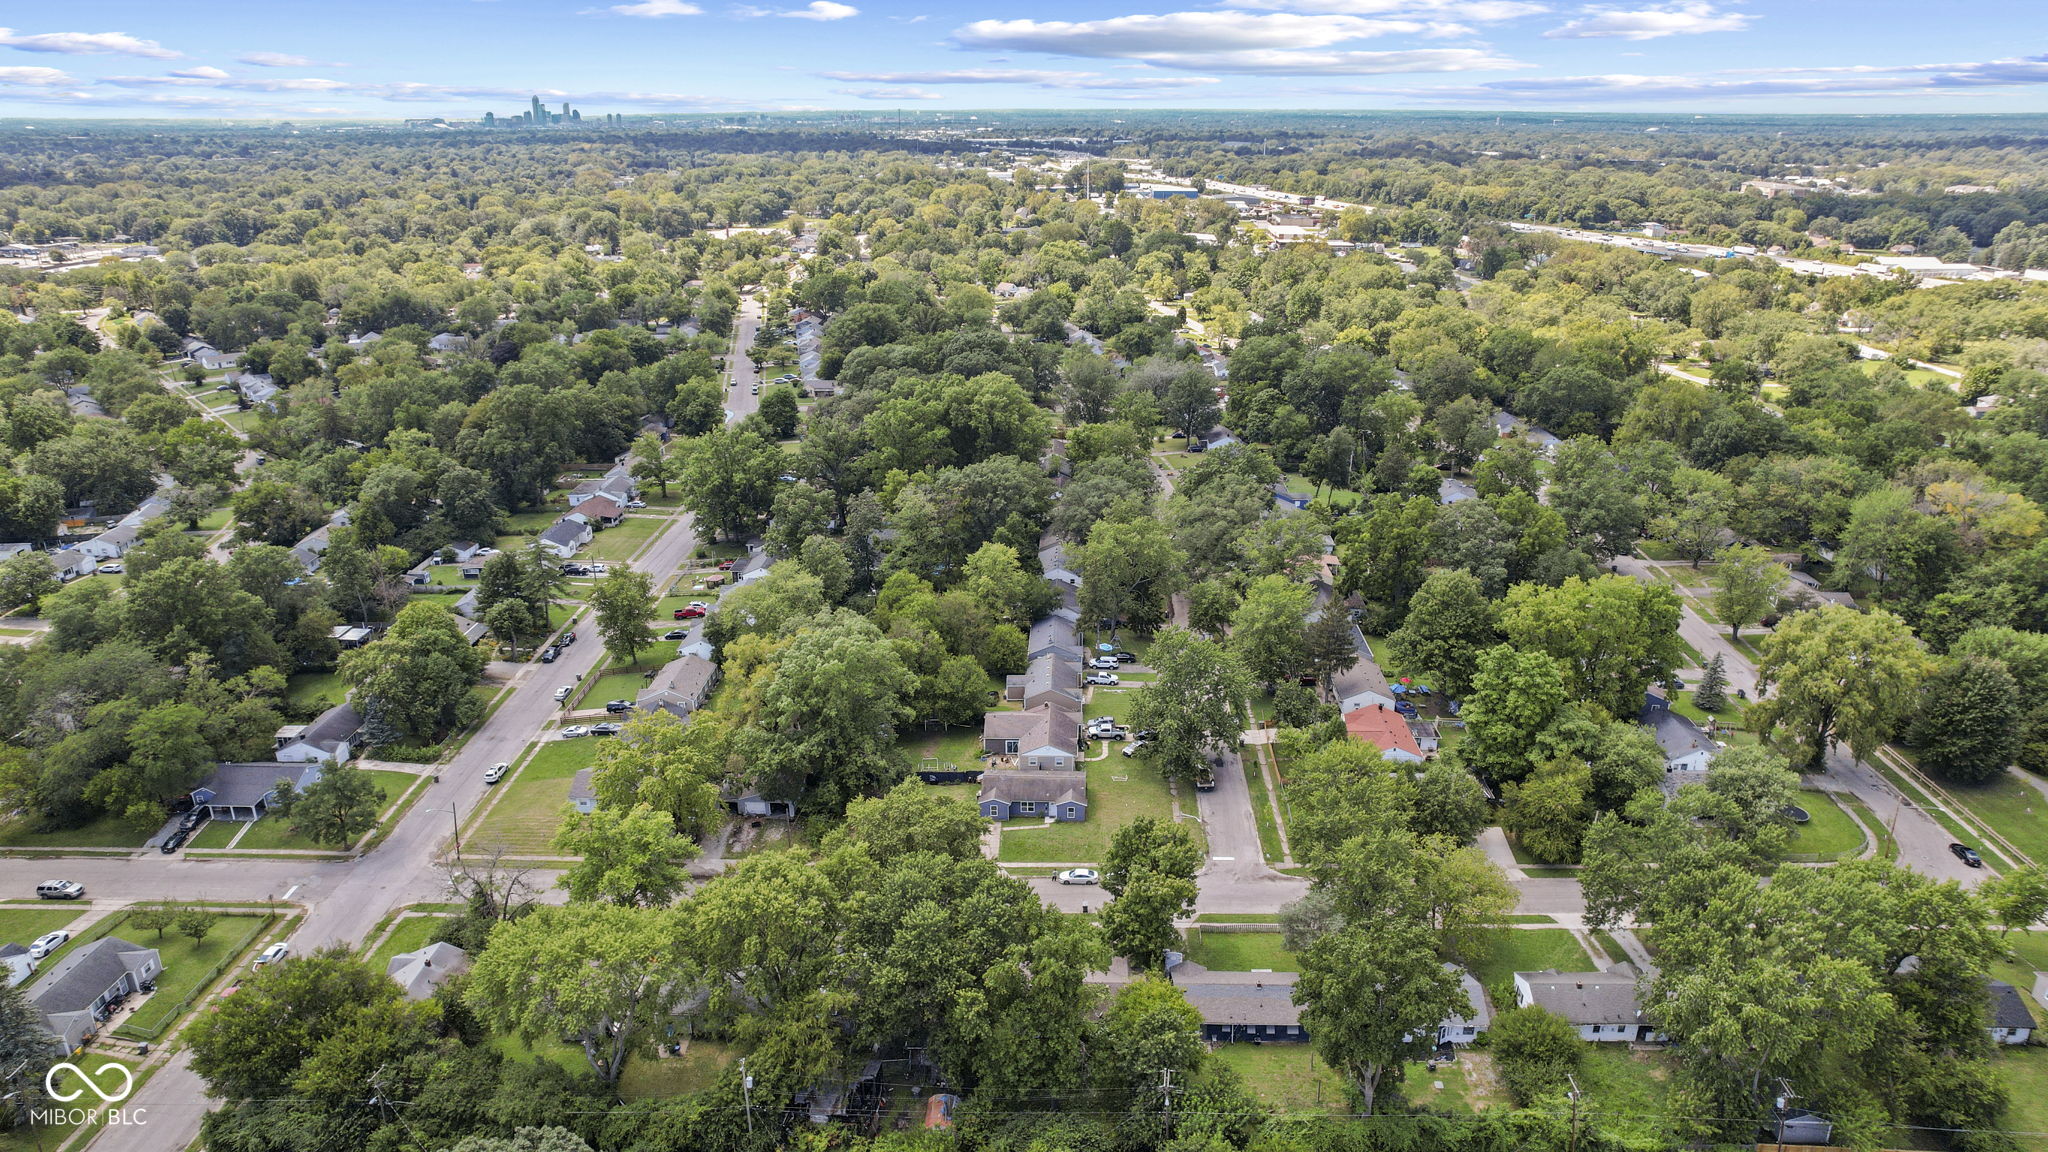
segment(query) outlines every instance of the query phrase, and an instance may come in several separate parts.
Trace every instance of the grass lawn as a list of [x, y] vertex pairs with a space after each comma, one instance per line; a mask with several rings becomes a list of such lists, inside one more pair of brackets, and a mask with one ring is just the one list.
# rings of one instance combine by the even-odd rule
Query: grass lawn
[[476, 580], [464, 578], [461, 574], [462, 566], [453, 564], [436, 564], [429, 567], [429, 578], [433, 585], [466, 587], [475, 585]]
[[200, 849], [225, 849], [244, 825], [241, 821], [209, 820], [204, 824], [199, 832], [187, 841], [187, 848]]
[[1732, 696], [1732, 691], [1725, 696], [1725, 704], [1721, 710], [1710, 713], [1700, 709], [1693, 703], [1691, 688], [1696, 687], [1696, 683], [1686, 690], [1675, 694], [1669, 701], [1672, 711], [1687, 718], [1697, 725], [1704, 727], [1709, 718], [1724, 726], [1739, 725], [1746, 706]]
[[1877, 859], [1894, 860], [1898, 854], [1897, 843], [1892, 833], [1865, 802], [1851, 794], [1842, 794], [1841, 799], [1862, 821], [1864, 825], [1878, 840]]
[[1248, 1089], [1277, 1111], [1294, 1113], [1324, 1111], [1336, 1113], [1347, 1110], [1348, 1092], [1340, 1076], [1314, 1054], [1311, 1044], [1270, 1044], [1235, 1043], [1219, 1045], [1213, 1051], [1213, 1056], [1239, 1073]]
[[[1514, 1003], [1511, 992], [1512, 974], [1517, 971], [1536, 971], [1553, 968], [1563, 971], [1585, 971], [1591, 968], [1591, 957], [1568, 930], [1563, 928], [1518, 929], [1502, 932], [1504, 939], [1496, 954], [1483, 964], [1475, 966], [1474, 974], [1499, 1003]], [[1510, 989], [1508, 994], [1502, 994], [1501, 989]]]
[[[564, 513], [556, 508], [544, 506], [534, 509], [511, 513], [504, 518], [503, 524], [507, 533], [516, 536], [524, 533], [541, 531], [558, 521]], [[501, 544], [499, 549], [504, 550]]]
[[1243, 771], [1246, 777], [1263, 855], [1270, 862], [1281, 861], [1284, 857], [1277, 819], [1259, 753], [1249, 748], [1240, 748]]
[[725, 1068], [738, 1059], [739, 1053], [722, 1043], [693, 1039], [680, 1057], [651, 1057], [636, 1055], [628, 1060], [621, 1075], [618, 1094], [627, 1099], [689, 1095], [714, 1087]]
[[511, 779], [495, 787], [501, 792], [480, 825], [468, 833], [468, 843], [479, 848], [503, 843], [509, 850], [530, 854], [546, 854], [560, 822], [561, 809], [566, 805], [570, 779], [595, 758], [598, 741], [588, 738], [577, 740], [554, 740], [541, 743]]
[[493, 1034], [487, 1042], [507, 1059], [530, 1062], [539, 1061], [552, 1061], [575, 1075], [588, 1074], [591, 1070], [582, 1048], [578, 1045], [544, 1037], [531, 1045], [517, 1035]]
[[1258, 971], [1299, 972], [1298, 958], [1283, 946], [1281, 934], [1272, 932], [1205, 932], [1198, 926], [1188, 931], [1188, 958], [1207, 968], [1228, 971]]
[[909, 754], [914, 766], [923, 766], [926, 761], [933, 761], [940, 765], [955, 765], [969, 769], [975, 766], [981, 753], [981, 737], [979, 728], [964, 726], [948, 726], [934, 731], [912, 730], [899, 737], [898, 744]]
[[34, 832], [26, 819], [12, 820], [0, 826], [0, 847], [24, 848], [95, 847], [139, 849], [155, 828], [140, 827], [112, 816], [103, 816], [80, 827]]
[[367, 958], [372, 968], [382, 973], [392, 957], [402, 953], [416, 950], [428, 944], [435, 931], [449, 918], [430, 915], [417, 915], [401, 918], [385, 939]]
[[1796, 860], [1836, 860], [1849, 857], [1860, 851], [1866, 841], [1862, 832], [1827, 792], [1802, 789], [1797, 803], [1811, 814], [1811, 820], [1803, 825], [1795, 825], [1788, 846], [1788, 858]]
[[[303, 834], [291, 831], [288, 821], [273, 816], [257, 821], [242, 838], [236, 848], [252, 850], [302, 849], [334, 852], [343, 851], [345, 847], [319, 844]], [[380, 788], [385, 806], [395, 801], [418, 779], [417, 774], [390, 770], [364, 770]]]
[[598, 676], [588, 682], [588, 686], [577, 700], [579, 707], [596, 707], [611, 699], [632, 699], [651, 681], [647, 673], [655, 672], [674, 659], [681, 642], [675, 641], [656, 641], [641, 651], [634, 665], [611, 665]]
[[196, 942], [174, 931], [164, 932], [159, 940], [153, 932], [130, 931], [124, 937], [160, 950], [163, 967], [157, 990], [116, 1030], [122, 1037], [153, 1041], [161, 1035], [230, 962], [237, 958], [270, 922], [269, 917], [257, 915], [221, 915], [203, 941]]
[[345, 701], [347, 686], [337, 671], [323, 672], [298, 672], [289, 677], [287, 688], [287, 700], [294, 709], [308, 713], [317, 713]]
[[1086, 764], [1089, 809], [1087, 821], [1044, 826], [1034, 821], [1011, 821], [1001, 837], [1000, 861], [1012, 862], [1099, 863], [1106, 854], [1110, 837], [1117, 828], [1142, 815], [1171, 818], [1172, 800], [1164, 778], [1141, 758], [1126, 758], [1113, 753], [1107, 760]]
[[202, 531], [214, 532], [226, 527], [231, 522], [231, 512], [226, 506], [215, 509], [200, 518], [199, 524]]
[[1978, 819], [2011, 842], [2015, 848], [2037, 861], [2048, 861], [2048, 797], [2017, 777], [2017, 773], [2009, 773], [2005, 779], [1984, 785], [1962, 785], [1934, 779]]
[[66, 927], [87, 911], [68, 902], [51, 902], [50, 906], [31, 908], [13, 908], [0, 910], [0, 943], [15, 943], [26, 945], [45, 933]]
[[1577, 1075], [1587, 1110], [1596, 1112], [1624, 1114], [1639, 1121], [1662, 1115], [1670, 1088], [1672, 1057], [1666, 1052], [1636, 1052], [1617, 1042], [1581, 1045], [1582, 1062]]
[[585, 550], [584, 557], [603, 562], [623, 562], [641, 549], [659, 530], [670, 522], [667, 518], [636, 516], [628, 516], [617, 525], [598, 532]]
[[[0, 1132], [0, 1152], [41, 1152], [45, 1149], [55, 1149], [62, 1145], [76, 1126], [71, 1124], [31, 1125], [23, 1123], [8, 1131]], [[141, 1058], [113, 1055], [102, 1049], [89, 1049], [74, 1061], [95, 1074], [105, 1063], [124, 1065], [133, 1076], [140, 1070]], [[64, 1072], [58, 1076], [59, 1091], [82, 1092], [82, 1098], [69, 1105], [62, 1105], [67, 1115], [70, 1108], [86, 1108], [100, 1103], [89, 1089], [81, 1089], [76, 1073]], [[110, 1074], [108, 1080], [117, 1080]]]
[[[2008, 1131], [2032, 1133], [2048, 1132], [2048, 1049], [2033, 1047], [2009, 1047], [2001, 1045], [1999, 1055], [1993, 1059], [2006, 1084], [2010, 1098], [2010, 1107], [2005, 1124]], [[2016, 1137], [2022, 1148], [2041, 1149], [2048, 1144], [2041, 1136]]]

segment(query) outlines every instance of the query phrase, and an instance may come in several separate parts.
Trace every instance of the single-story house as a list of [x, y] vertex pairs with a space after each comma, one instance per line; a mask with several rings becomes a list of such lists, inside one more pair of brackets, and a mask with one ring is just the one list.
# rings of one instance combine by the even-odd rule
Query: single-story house
[[205, 810], [213, 820], [252, 821], [260, 818], [274, 799], [278, 782], [289, 779], [301, 791], [319, 780], [322, 766], [319, 762], [289, 764], [273, 762], [220, 763], [209, 778], [191, 792], [195, 810]]
[[460, 597], [452, 607], [453, 613], [459, 617], [474, 620], [480, 612], [480, 602], [479, 589], [471, 588]]
[[582, 502], [576, 506], [574, 515], [580, 515], [587, 520], [606, 527], [614, 526], [622, 519], [625, 513], [623, 502], [608, 494], [600, 494]]
[[62, 583], [95, 573], [99, 563], [96, 558], [73, 547], [43, 553], [49, 559], [55, 576]]
[[623, 474], [621, 469], [615, 469], [604, 477], [583, 481], [570, 490], [566, 498], [568, 507], [573, 510], [579, 508], [583, 503], [601, 496], [609, 497], [621, 506], [633, 498], [634, 489], [629, 475]]
[[309, 725], [291, 725], [280, 728], [275, 735], [275, 759], [281, 763], [346, 762], [352, 754], [352, 742], [364, 723], [361, 715], [350, 704], [344, 703], [329, 709]]
[[1483, 987], [1470, 972], [1451, 965], [1444, 965], [1447, 969], [1456, 972], [1472, 1010], [1469, 1015], [1455, 1015], [1445, 1020], [1437, 1029], [1436, 1040], [1439, 1045], [1455, 1045], [1472, 1043], [1491, 1026], [1491, 1008]]
[[1071, 609], [1058, 609], [1037, 621], [1031, 627], [1028, 638], [1027, 656], [1034, 659], [1049, 652], [1079, 663], [1082, 645], [1078, 629], [1078, 613]]
[[1013, 690], [1007, 678], [1005, 685], [1006, 697], [1021, 704], [1027, 709], [1047, 705], [1078, 713], [1083, 707], [1082, 669], [1078, 658], [1069, 659], [1056, 652], [1048, 652], [1032, 659]]
[[138, 991], [146, 983], [153, 983], [162, 970], [159, 951], [110, 936], [82, 945], [70, 953], [28, 990], [27, 999], [38, 1010], [62, 1055], [74, 1055], [97, 1031], [97, 1026], [108, 1015], [108, 1006], [117, 998]]
[[1407, 719], [1392, 707], [1376, 705], [1344, 713], [1343, 719], [1347, 734], [1353, 739], [1378, 748], [1384, 759], [1405, 763], [1422, 763], [1425, 754], [1409, 730]]
[[1262, 1043], [1303, 1043], [1309, 1038], [1300, 1021], [1301, 1008], [1292, 1001], [1295, 973], [1263, 972], [1218, 972], [1202, 970], [1200, 965], [1184, 963], [1172, 970], [1171, 977], [1190, 1005], [1201, 1014], [1203, 1039], [1209, 1043], [1257, 1042]]
[[251, 405], [262, 404], [274, 398], [281, 390], [272, 374], [241, 372], [234, 377], [234, 384], [239, 395]]
[[1072, 770], [1078, 767], [1080, 713], [1047, 703], [1017, 711], [993, 711], [984, 714], [983, 751], [993, 755], [1012, 758], [1014, 767], [1037, 770]]
[[993, 770], [982, 773], [978, 805], [984, 818], [996, 821], [1005, 821], [1015, 818], [1036, 818], [1067, 822], [1085, 821], [1087, 811], [1085, 774], [1077, 772]]
[[1418, 748], [1426, 755], [1438, 751], [1441, 745], [1440, 732], [1437, 723], [1411, 719], [1407, 724], [1408, 729]]
[[238, 367], [241, 360], [241, 354], [225, 352], [209, 347], [204, 348], [191, 354], [191, 358], [196, 365], [206, 372], [224, 371]]
[[1394, 708], [1395, 699], [1383, 693], [1367, 690], [1341, 699], [1339, 705], [1340, 712], [1346, 714], [1363, 709], [1375, 707]]
[[338, 643], [342, 650], [351, 650], [360, 647], [371, 640], [374, 634], [372, 629], [360, 626], [338, 625], [330, 629], [330, 636]]
[[1644, 1021], [1638, 998], [1641, 973], [1634, 965], [1623, 962], [1602, 971], [1562, 973], [1555, 969], [1512, 974], [1518, 1006], [1538, 1005], [1570, 1022], [1582, 1040], [1604, 1042], [1660, 1041], [1663, 1037]]
[[592, 538], [593, 530], [586, 524], [564, 517], [538, 536], [539, 545], [562, 559], [570, 559]]
[[436, 942], [416, 950], [395, 955], [387, 962], [387, 975], [400, 985], [407, 999], [422, 1000], [431, 997], [436, 989], [447, 980], [468, 970], [471, 961], [465, 950], [445, 942]]
[[469, 346], [470, 338], [466, 335], [451, 333], [440, 333], [431, 338], [427, 343], [427, 350], [437, 353], [446, 353], [464, 350]]
[[593, 768], [585, 768], [576, 773], [571, 782], [568, 792], [568, 800], [580, 814], [588, 814], [594, 811], [598, 799], [592, 789]]
[[7, 542], [0, 544], [0, 560], [10, 559], [16, 556], [34, 551], [34, 544], [27, 542]]
[[1041, 549], [1039, 553], [1040, 566], [1045, 578], [1057, 584], [1077, 589], [1082, 585], [1081, 577], [1069, 567], [1069, 562], [1062, 544], [1055, 543]]
[[332, 530], [337, 527], [347, 526], [350, 522], [348, 510], [342, 509], [335, 512], [326, 523], [309, 533], [293, 546], [292, 553], [310, 573], [318, 570], [322, 557], [330, 544]]
[[717, 682], [719, 666], [696, 651], [679, 655], [659, 670], [653, 680], [636, 696], [636, 707], [642, 715], [659, 708], [684, 719], [705, 704]]
[[6, 972], [6, 983], [10, 986], [18, 985], [26, 981], [33, 974], [37, 961], [32, 957], [28, 948], [18, 943], [8, 943], [0, 946], [0, 965], [4, 965]]
[[465, 619], [457, 622], [457, 631], [467, 643], [473, 647], [481, 643], [489, 633], [488, 627], [479, 621]]
[[2030, 1038], [2036, 1023], [2019, 990], [2009, 983], [1990, 978], [1986, 983], [1991, 1015], [1990, 1035], [1995, 1043], [2009, 1045], [2026, 1044]]
[[725, 807], [736, 815], [748, 817], [787, 819], [795, 817], [794, 801], [767, 798], [758, 788], [749, 788], [726, 796], [721, 800]]
[[474, 541], [462, 540], [446, 544], [436, 555], [446, 554], [454, 562], [460, 564], [474, 559], [484, 546]]
[[138, 525], [118, 524], [108, 530], [75, 545], [77, 551], [101, 561], [110, 561], [118, 559], [137, 543], [140, 533]]
[[1220, 425], [1213, 427], [1200, 437], [1199, 441], [1205, 450], [1213, 450], [1238, 444], [1239, 440], [1231, 431]]

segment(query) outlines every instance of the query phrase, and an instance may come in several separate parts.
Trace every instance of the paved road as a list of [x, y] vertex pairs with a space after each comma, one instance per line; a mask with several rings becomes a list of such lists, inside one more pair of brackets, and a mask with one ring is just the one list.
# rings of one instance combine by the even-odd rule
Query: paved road
[[1208, 835], [1209, 857], [1199, 877], [1198, 912], [1229, 913], [1271, 911], [1302, 896], [1308, 889], [1307, 881], [1278, 873], [1265, 863], [1241, 751], [1233, 747], [1221, 756], [1215, 765], [1216, 790], [1195, 793], [1199, 815]]
[[752, 346], [763, 319], [763, 305], [759, 299], [751, 296], [743, 299], [735, 319], [733, 349], [727, 360], [730, 385], [725, 406], [728, 424], [736, 424], [759, 408], [758, 388], [761, 384], [760, 373], [745, 351]]

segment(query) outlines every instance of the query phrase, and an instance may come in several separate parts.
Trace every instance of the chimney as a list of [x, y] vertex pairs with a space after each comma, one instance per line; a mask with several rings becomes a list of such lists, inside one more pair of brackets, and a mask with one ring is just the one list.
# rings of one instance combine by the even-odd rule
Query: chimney
[[1585, 986], [1583, 982], [1579, 982], [1575, 984], [1575, 988], [1579, 990], [1584, 990]]

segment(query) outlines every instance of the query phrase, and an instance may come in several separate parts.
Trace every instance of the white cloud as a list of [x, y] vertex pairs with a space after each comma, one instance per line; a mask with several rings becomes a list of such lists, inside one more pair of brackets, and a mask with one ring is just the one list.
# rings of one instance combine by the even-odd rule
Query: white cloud
[[606, 8], [585, 10], [582, 15], [615, 15], [640, 18], [657, 18], [699, 15], [704, 10], [686, 0], [637, 0], [632, 3], [618, 4]]
[[1318, 48], [1350, 40], [1387, 35], [1428, 33], [1434, 26], [1418, 21], [1369, 19], [1356, 16], [1218, 11], [1124, 16], [1092, 21], [978, 20], [954, 31], [954, 40], [964, 47], [997, 50], [1027, 51], [1083, 57], [1116, 57], [1153, 60], [1168, 54]]
[[1745, 30], [1753, 18], [1749, 14], [1716, 11], [1710, 3], [1694, 2], [1636, 11], [1588, 9], [1586, 16], [1545, 33], [1545, 38], [1618, 38], [1640, 41], [1668, 36]]
[[1501, 107], [1524, 103], [1565, 104], [1593, 106], [1638, 106], [1658, 103], [1800, 98], [1825, 99], [1922, 98], [1976, 94], [1985, 89], [2048, 85], [2048, 55], [1967, 63], [1730, 70], [1703, 75], [1593, 75], [1507, 79], [1460, 87], [1421, 88], [1351, 87], [1336, 90], [1344, 94], [1406, 97], [1425, 102]]
[[1549, 6], [1524, 0], [1221, 0], [1217, 7], [1285, 11], [1298, 13], [1426, 17], [1480, 23], [1496, 23], [1549, 12]]
[[814, 0], [802, 9], [783, 11], [776, 14], [783, 17], [825, 22], [845, 19], [858, 15], [860, 10], [854, 6], [829, 0]]
[[1256, 50], [1143, 57], [1160, 66], [1200, 71], [1273, 76], [1300, 75], [1362, 75], [1488, 71], [1530, 67], [1522, 62], [1478, 49], [1416, 49], [1388, 51], [1296, 51]]
[[838, 80], [910, 85], [934, 84], [938, 85], [1021, 84], [1045, 89], [1114, 90], [1187, 89], [1220, 83], [1214, 77], [1161, 76], [1109, 76], [1098, 73], [1018, 69], [963, 69], [934, 71], [869, 73], [837, 71], [820, 73], [824, 77]]
[[180, 53], [166, 49], [155, 41], [139, 39], [120, 32], [87, 33], [71, 32], [32, 34], [20, 34], [9, 28], [0, 28], [0, 44], [24, 51], [78, 55], [99, 54], [116, 54], [158, 59], [172, 59], [180, 57]]
[[0, 67], [0, 86], [17, 86], [48, 87], [74, 83], [73, 77], [57, 69], [42, 67]]
[[223, 69], [211, 66], [198, 66], [193, 68], [172, 70], [169, 74], [171, 77], [208, 80], [223, 80], [231, 78], [231, 74]]
[[908, 100], [937, 100], [943, 98], [941, 94], [913, 87], [879, 87], [875, 88], [838, 88], [832, 90], [837, 94], [851, 96], [866, 100], [897, 102]]
[[261, 67], [283, 68], [288, 67], [308, 67], [327, 68], [344, 66], [337, 63], [318, 61], [301, 55], [271, 52], [253, 52], [237, 58], [238, 62]]

